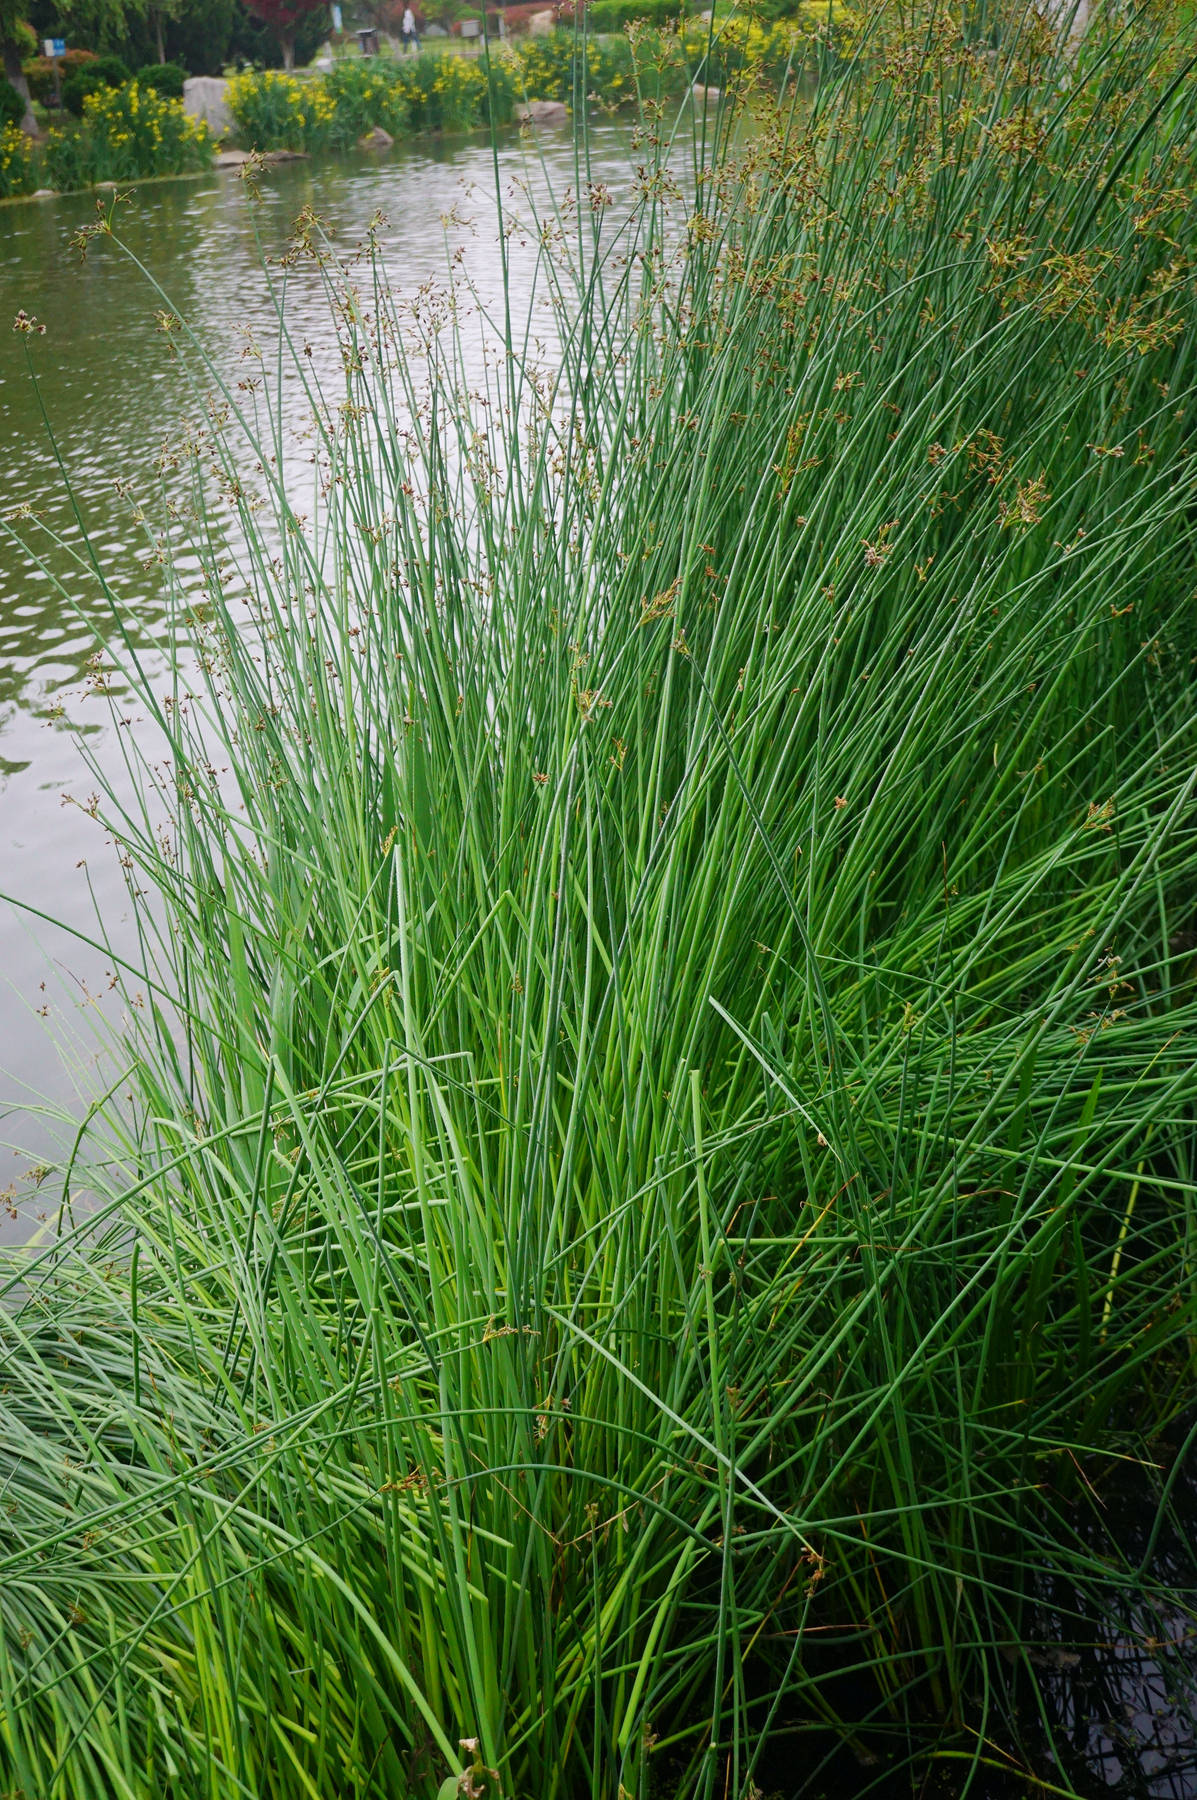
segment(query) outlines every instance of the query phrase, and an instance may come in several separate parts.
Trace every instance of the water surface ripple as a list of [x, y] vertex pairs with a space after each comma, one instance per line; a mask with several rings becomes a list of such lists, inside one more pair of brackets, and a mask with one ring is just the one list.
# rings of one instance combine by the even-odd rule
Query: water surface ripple
[[[88, 665], [110, 613], [87, 560], [89, 544], [150, 662], [164, 658], [163, 609], [129, 501], [118, 494], [118, 482], [152, 493], [158, 452], [195, 415], [195, 400], [165, 357], [155, 282], [198, 337], [221, 375], [236, 379], [248, 331], [269, 339], [274, 318], [262, 261], [284, 249], [300, 210], [310, 206], [349, 250], [381, 213], [378, 250], [391, 285], [402, 292], [445, 280], [451, 250], [485, 306], [500, 300], [502, 279], [491, 145], [473, 138], [389, 154], [283, 165], [262, 175], [258, 204], [229, 172], [135, 188], [118, 210], [120, 237], [144, 269], [100, 239], [81, 261], [70, 239], [97, 216], [95, 195], [0, 207], [0, 515], [28, 509], [20, 528], [28, 548], [0, 528], [0, 892], [93, 936], [97, 904], [115, 946], [131, 945], [121, 871], [90, 820], [63, 796], [85, 798], [90, 781], [80, 754], [80, 733], [119, 785], [120, 756], [107, 705], [88, 688]], [[25, 1234], [37, 1208], [23, 1170], [59, 1141], [63, 1127], [38, 1111], [39, 1097], [70, 1114], [97, 1085], [97, 1019], [104, 1017], [107, 959], [69, 934], [6, 903], [0, 917], [0, 1195], [15, 1181], [19, 1220], [0, 1207], [0, 1237]], [[505, 205], [524, 204], [521, 193], [575, 192], [579, 171], [573, 137], [553, 131], [530, 144], [514, 134], [497, 150], [498, 178]], [[321, 283], [299, 276], [288, 285], [287, 314], [293, 336], [312, 345], [312, 373], [334, 389], [341, 378], [340, 357]], [[626, 193], [630, 174], [625, 129], [602, 122], [590, 134], [591, 175]], [[509, 238], [514, 307], [528, 300], [535, 263], [534, 233]], [[20, 308], [44, 323], [46, 335], [25, 339], [8, 328]], [[291, 404], [298, 425], [303, 402], [296, 383]], [[36, 388], [27, 370], [26, 347], [38, 373]]]

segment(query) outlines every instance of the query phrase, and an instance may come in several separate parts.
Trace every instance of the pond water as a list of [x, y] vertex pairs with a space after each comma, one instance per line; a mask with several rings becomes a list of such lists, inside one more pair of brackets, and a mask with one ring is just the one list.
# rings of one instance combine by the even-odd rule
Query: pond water
[[[84, 530], [150, 661], [162, 655], [162, 613], [154, 581], [140, 566], [145, 549], [117, 481], [151, 492], [157, 452], [196, 409], [165, 353], [154, 281], [200, 339], [221, 374], [240, 374], [247, 330], [269, 337], [273, 314], [262, 262], [284, 248], [300, 209], [311, 206], [345, 247], [356, 245], [380, 212], [379, 253], [392, 286], [406, 293], [446, 279], [452, 252], [484, 306], [503, 295], [495, 193], [496, 172], [506, 207], [526, 205], [524, 195], [577, 192], [579, 154], [571, 133], [545, 130], [532, 143], [512, 133], [493, 158], [489, 140], [448, 141], [386, 155], [278, 165], [262, 174], [258, 204], [233, 172], [135, 188], [118, 210], [120, 237], [144, 269], [100, 239], [82, 261], [71, 248], [72, 235], [96, 218], [96, 196], [80, 195], [0, 207], [0, 517], [30, 507], [37, 521], [20, 529], [46, 567], [0, 526], [0, 895], [0, 1099], [0, 1197], [11, 1188], [14, 1208], [0, 1206], [0, 1239], [24, 1236], [38, 1212], [28, 1173], [58, 1142], [97, 1081], [97, 1024], [104, 1018], [109, 958], [70, 933], [95, 937], [97, 909], [118, 949], [128, 924], [120, 869], [96, 828], [74, 803], [93, 785], [80, 754], [80, 735], [118, 782], [122, 759], [107, 704], [87, 687], [88, 663], [109, 614], [94, 579], [78, 561]], [[288, 287], [287, 316], [297, 340], [310, 342], [315, 376], [339, 380], [340, 358], [321, 284], [300, 280]], [[600, 121], [588, 131], [589, 175], [619, 193], [631, 179], [626, 127]], [[514, 306], [528, 303], [536, 261], [534, 233], [508, 236]], [[26, 339], [8, 329], [19, 308], [37, 316], [46, 334]]]

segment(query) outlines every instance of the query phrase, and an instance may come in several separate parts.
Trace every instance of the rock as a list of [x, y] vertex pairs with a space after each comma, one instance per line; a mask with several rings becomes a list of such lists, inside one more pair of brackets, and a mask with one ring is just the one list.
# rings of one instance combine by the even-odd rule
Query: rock
[[564, 102], [553, 100], [534, 100], [517, 109], [516, 117], [519, 121], [539, 125], [560, 125], [568, 123], [569, 116], [568, 109]]
[[421, 37], [436, 38], [446, 38], [450, 36], [449, 31], [443, 26], [433, 21], [427, 21], [420, 32]]
[[1091, 9], [1090, 0], [1048, 0], [1043, 9], [1044, 16], [1061, 30], [1067, 30], [1067, 49], [1073, 51], [1081, 42], [1089, 26]]
[[527, 19], [527, 28], [530, 35], [537, 36], [548, 36], [553, 32], [556, 18], [552, 8], [530, 14]]
[[229, 133], [233, 123], [226, 97], [227, 83], [223, 77], [192, 77], [184, 81], [183, 108], [188, 116], [206, 123], [215, 138], [219, 140]]
[[240, 149], [227, 149], [219, 151], [214, 157], [212, 166], [217, 169], [239, 169], [254, 160], [261, 168], [308, 158], [308, 153], [294, 150], [282, 149], [261, 153], [248, 152]]
[[722, 94], [720, 88], [713, 86], [704, 86], [695, 82], [690, 90], [696, 104], [716, 104], [721, 100]]
[[57, 197], [57, 190], [49, 188], [40, 188], [32, 192], [29, 198], [40, 199], [53, 197]]
[[375, 126], [358, 140], [359, 148], [366, 150], [387, 150], [393, 147], [394, 139], [385, 129]]

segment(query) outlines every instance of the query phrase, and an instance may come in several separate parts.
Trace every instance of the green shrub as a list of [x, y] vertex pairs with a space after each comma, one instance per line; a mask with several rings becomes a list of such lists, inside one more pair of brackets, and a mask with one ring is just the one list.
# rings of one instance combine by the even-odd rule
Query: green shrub
[[574, 29], [577, 18], [584, 17], [586, 30], [596, 33], [609, 33], [623, 30], [628, 24], [637, 23], [662, 28], [672, 27], [689, 12], [699, 10], [695, 4], [685, 4], [685, 0], [593, 0], [582, 15], [564, 8], [559, 17], [559, 29]]
[[[705, 9], [699, 0], [593, 0], [582, 10], [563, 5], [558, 14], [558, 28], [572, 30], [583, 17], [587, 30], [597, 33], [616, 32], [638, 24], [674, 30], [680, 22]], [[765, 24], [785, 19], [808, 19], [812, 14], [817, 24], [826, 22], [828, 9], [817, 0], [752, 0], [749, 6], [742, 6], [739, 0], [727, 0], [714, 9], [719, 23], [751, 20]], [[833, 11], [843, 12], [843, 0], [833, 0]]]
[[[23, 64], [23, 70], [29, 85], [32, 98], [42, 104], [49, 104], [54, 97], [55, 60], [40, 55], [32, 57]], [[95, 64], [98, 59], [95, 53], [88, 50], [71, 48], [62, 57], [57, 59], [60, 84], [64, 83], [67, 78], [86, 66]]]
[[25, 115], [25, 101], [14, 86], [6, 79], [0, 76], [0, 130], [7, 125], [19, 126]]
[[130, 81], [131, 75], [127, 65], [118, 56], [101, 56], [74, 70], [62, 83], [62, 101], [65, 108], [77, 117], [82, 117], [86, 98], [105, 89], [118, 89]]
[[134, 78], [143, 90], [153, 90], [166, 98], [179, 100], [183, 99], [186, 70], [179, 64], [171, 62], [149, 64], [138, 70]]
[[111, 88], [120, 88], [132, 79], [130, 68], [119, 55], [111, 54], [98, 56], [89, 64], [85, 65], [88, 72], [102, 77], [106, 85]]
[[[23, 61], [36, 56], [39, 51], [39, 41], [37, 33], [27, 21], [18, 17], [9, 27], [9, 34], [17, 52]], [[11, 8], [7, 14], [11, 19]]]
[[302, 78], [273, 71], [249, 71], [231, 78], [226, 95], [243, 144], [262, 150], [285, 148], [310, 150], [351, 144], [375, 125], [398, 136], [409, 130], [417, 133], [454, 132], [509, 123], [523, 90], [519, 65], [507, 51], [487, 59], [426, 52], [412, 58], [345, 59], [320, 78]]

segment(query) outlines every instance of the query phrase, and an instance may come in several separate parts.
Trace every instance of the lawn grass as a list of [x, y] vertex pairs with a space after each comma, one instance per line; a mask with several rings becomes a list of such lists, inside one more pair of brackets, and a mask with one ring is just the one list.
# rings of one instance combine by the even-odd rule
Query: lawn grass
[[[63, 1181], [101, 1192], [100, 1222], [8, 1264], [0, 1449], [0, 1787], [53, 1800], [429, 1795], [479, 1753], [463, 1792], [547, 1799], [751, 1795], [779, 1740], [811, 1776], [828, 1740], [868, 1754], [861, 1793], [915, 1757], [1014, 1745], [1010, 1662], [1035, 1683], [1036, 1597], [1053, 1574], [1084, 1594], [1152, 1580], [1100, 1535], [1100, 1491], [1129, 1462], [1146, 1462], [1193, 1397], [1197, 971], [1192, 438], [1193, 47], [1140, 19], [1066, 57], [1039, 21], [1003, 21], [994, 51], [936, 12], [872, 24], [849, 74], [725, 148], [699, 143], [696, 189], [646, 122], [640, 196], [630, 218], [598, 192], [545, 230], [541, 281], [559, 297], [560, 366], [537, 375], [514, 316], [487, 395], [466, 399], [462, 314], [400, 311], [369, 258], [345, 268], [309, 218], [293, 260], [323, 273], [345, 349], [345, 392], [311, 395], [322, 422], [310, 492], [279, 479], [272, 393], [235, 390], [190, 451], [190, 513], [164, 520], [163, 576], [202, 653], [167, 705], [146, 687], [161, 735], [139, 768], [145, 811], [99, 802], [143, 903], [144, 968], [128, 972], [127, 1092], [99, 1108]], [[203, 605], [172, 558], [187, 543], [203, 557]], [[110, 656], [137, 682], [114, 601]], [[432, 383], [405, 351], [423, 330]]]

